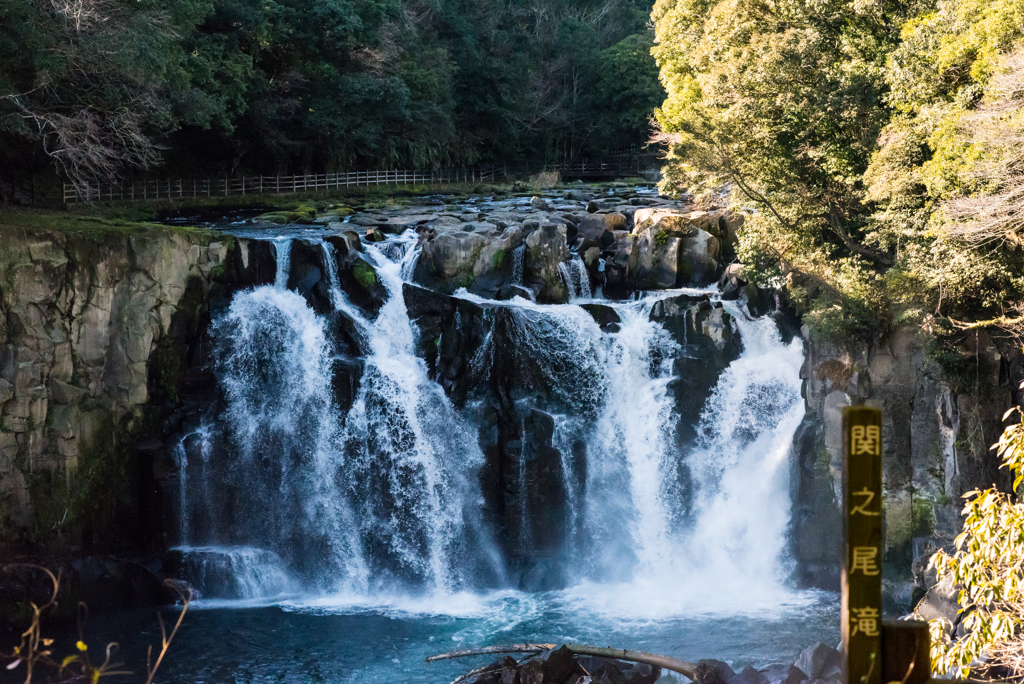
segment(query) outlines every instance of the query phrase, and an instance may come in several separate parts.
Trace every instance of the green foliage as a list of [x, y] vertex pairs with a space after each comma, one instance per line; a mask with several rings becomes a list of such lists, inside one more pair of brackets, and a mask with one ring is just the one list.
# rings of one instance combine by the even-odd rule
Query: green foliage
[[376, 274], [373, 268], [368, 264], [358, 260], [353, 267], [353, 274], [357, 281], [364, 290], [370, 291], [376, 286]]
[[[60, 140], [81, 151], [81, 136], [59, 136], [61, 117], [78, 116], [75, 133], [90, 120], [109, 153], [81, 172], [104, 175], [163, 162], [164, 173], [311, 172], [358, 168], [431, 167], [492, 161], [542, 160], [600, 154], [619, 144], [641, 144], [647, 135], [647, 116], [661, 98], [648, 23], [650, 1], [552, 0], [539, 5], [521, 0], [275, 0], [257, 3], [229, 0], [45, 2], [41, 0], [8, 0], [0, 9], [0, 161], [25, 173], [43, 167]], [[55, 157], [72, 171], [74, 150]], [[75, 8], [85, 10], [86, 22], [76, 20]]]
[[[954, 641], [952, 636], [952, 623], [942, 618], [931, 621], [933, 671], [962, 678], [1003, 666], [1016, 677], [1021, 673], [1018, 664], [1024, 647], [1024, 577], [1021, 570], [1024, 564], [1024, 506], [1016, 497], [992, 489], [969, 492], [966, 496], [963, 532], [955, 539], [955, 549], [950, 553], [939, 550], [929, 563], [936, 570], [938, 581], [947, 581], [960, 588], [959, 597], [964, 635]], [[1024, 423], [1008, 426], [996, 446], [1004, 466], [1014, 474], [1013, 490], [1017, 491], [1024, 479]]]
[[[1007, 209], [1005, 225], [991, 219], [987, 228], [996, 239], [984, 245], [964, 238], [951, 203], [962, 197], [981, 198], [1005, 190], [996, 173], [1012, 176], [1021, 170], [1016, 134], [1024, 109], [1007, 109], [1007, 86], [994, 84], [998, 74], [1021, 67], [1006, 56], [1024, 31], [1024, 0], [938, 0], [934, 2], [839, 2], [765, 4], [754, 0], [658, 0], [655, 6], [656, 56], [667, 97], [655, 114], [670, 149], [661, 190], [675, 194], [689, 190], [700, 203], [729, 186], [733, 205], [757, 208], [742, 228], [737, 253], [759, 285], [787, 286], [810, 328], [829, 337], [880, 335], [899, 324], [929, 325], [932, 318], [994, 319], [1024, 307], [1024, 264], [1012, 212]], [[1004, 129], [975, 115], [985, 103], [1005, 113]]]

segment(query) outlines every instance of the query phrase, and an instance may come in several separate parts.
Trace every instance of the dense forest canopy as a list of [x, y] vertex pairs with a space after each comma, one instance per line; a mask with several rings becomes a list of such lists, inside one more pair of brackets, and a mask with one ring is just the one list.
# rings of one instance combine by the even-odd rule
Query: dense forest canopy
[[975, 320], [1019, 337], [1024, 329], [1024, 261], [1021, 250], [1024, 225], [1024, 169], [1021, 142], [1024, 113], [1024, 54], [1020, 47], [1024, 21], [1023, 0], [951, 0], [896, 2], [889, 0], [658, 0], [655, 6], [658, 60], [668, 97], [656, 113], [664, 138], [672, 142], [663, 189], [676, 193], [686, 189], [700, 197], [724, 186], [732, 188], [732, 201], [755, 211], [742, 236], [741, 254], [751, 275], [767, 283], [783, 283], [808, 324], [821, 334], [871, 336], [903, 323], [915, 323], [934, 333], [938, 344], [955, 343]]
[[102, 176], [157, 165], [164, 173], [241, 172], [322, 172], [326, 170], [462, 165], [523, 160], [544, 161], [606, 154], [613, 148], [645, 142], [652, 110], [664, 97], [652, 56], [651, 2], [626, 0], [5, 0], [0, 10], [0, 165], [41, 169], [56, 163], [65, 174]]

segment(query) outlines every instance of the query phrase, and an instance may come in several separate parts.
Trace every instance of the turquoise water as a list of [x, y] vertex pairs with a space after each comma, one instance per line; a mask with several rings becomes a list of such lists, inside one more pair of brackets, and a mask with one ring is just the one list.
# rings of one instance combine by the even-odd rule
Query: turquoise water
[[[396, 600], [389, 606], [360, 606], [358, 601], [327, 598], [285, 600], [276, 605], [255, 606], [244, 603], [196, 603], [189, 611], [156, 680], [160, 682], [211, 684], [225, 682], [361, 682], [446, 683], [467, 670], [490, 662], [486, 657], [427, 664], [424, 657], [451, 650], [516, 642], [576, 642], [649, 651], [691, 660], [716, 657], [738, 667], [750, 664], [760, 667], [792, 660], [799, 651], [814, 642], [839, 643], [838, 595], [827, 592], [796, 592], [771, 604], [726, 607], [731, 613], [718, 613], [709, 606], [689, 612], [660, 604], [660, 596], [624, 596], [623, 603], [634, 602], [634, 610], [617, 616], [600, 608], [626, 608], [612, 601], [586, 600], [600, 597], [601, 588], [586, 586], [563, 592], [528, 594], [507, 591], [486, 596], [463, 595], [436, 600]], [[124, 662], [138, 673], [144, 669], [146, 646], [160, 643], [155, 610], [97, 616], [88, 622], [86, 632], [90, 648], [98, 651], [105, 640], [120, 640]], [[172, 623], [177, 613], [165, 610], [165, 620]]]

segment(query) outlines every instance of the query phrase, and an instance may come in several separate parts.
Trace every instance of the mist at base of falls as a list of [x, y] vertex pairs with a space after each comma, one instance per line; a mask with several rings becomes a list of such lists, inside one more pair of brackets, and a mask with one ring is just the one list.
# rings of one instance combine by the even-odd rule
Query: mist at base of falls
[[[276, 284], [240, 292], [211, 328], [222, 403], [180, 441], [180, 561], [201, 594], [198, 622], [212, 630], [232, 619], [215, 609], [231, 608], [259, 625], [271, 619], [302, 626], [312, 616], [330, 617], [333, 625], [387, 622], [423, 642], [414, 647], [387, 639], [399, 663], [366, 665], [363, 681], [422, 681], [412, 663], [423, 655], [465, 645], [519, 640], [623, 642], [655, 652], [730, 659], [731, 653], [757, 665], [837, 632], [831, 594], [791, 588], [785, 538], [790, 519], [788, 451], [804, 410], [800, 390], [801, 342], [783, 343], [771, 318], [752, 319], [738, 302], [722, 303], [742, 338], [742, 351], [719, 376], [685, 450], [680, 446], [675, 361], [688, 352], [651, 314], [658, 301], [679, 292], [660, 292], [632, 302], [591, 301], [585, 273], [572, 261], [561, 272], [574, 294], [570, 305], [539, 305], [519, 297], [500, 303], [460, 292], [454, 296], [484, 307], [487, 329], [472, 362], [483, 367], [501, 353], [512, 367], [546, 379], [544, 388], [507, 398], [522, 417], [537, 409], [554, 420], [550, 448], [561, 454], [561, 488], [566, 504], [562, 545], [552, 552], [535, 538], [537, 525], [525, 485], [528, 453], [519, 454], [513, 525], [496, 526], [479, 483], [488, 460], [477, 438], [486, 401], [471, 390], [460, 408], [431, 375], [402, 293], [419, 253], [411, 233], [365, 249], [388, 296], [372, 316], [350, 302], [329, 266], [331, 314], [317, 315], [302, 296], [287, 289], [290, 244], [278, 238]], [[350, 406], [340, 406], [333, 391], [337, 363], [360, 365], [360, 381]], [[562, 583], [551, 591], [524, 591], [517, 588], [538, 561]], [[582, 306], [594, 302], [613, 309], [620, 323], [604, 330]], [[332, 341], [340, 325], [349, 331], [357, 352], [351, 356]], [[201, 677], [196, 667], [180, 665], [171, 678]], [[327, 263], [333, 264], [332, 247], [322, 244]], [[782, 626], [800, 615], [805, 627]], [[719, 633], [715, 647], [702, 629]]]

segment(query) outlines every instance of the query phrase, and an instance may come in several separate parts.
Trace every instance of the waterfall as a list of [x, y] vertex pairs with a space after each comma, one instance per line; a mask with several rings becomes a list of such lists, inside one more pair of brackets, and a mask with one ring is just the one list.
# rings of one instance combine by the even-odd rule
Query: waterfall
[[736, 302], [724, 302], [739, 327], [743, 341], [743, 354], [724, 371], [701, 417], [699, 449], [690, 458], [698, 493], [695, 508], [700, 512], [688, 543], [690, 551], [704, 558], [704, 578], [726, 591], [757, 587], [762, 596], [781, 586], [788, 572], [783, 559], [786, 531], [790, 518], [788, 457], [794, 433], [804, 415], [799, 372], [803, 362], [802, 342], [798, 339], [785, 346], [771, 318], [749, 319]]
[[366, 589], [368, 574], [347, 493], [352, 483], [348, 481], [337, 412], [332, 397], [333, 362], [323, 322], [297, 293], [270, 286], [237, 293], [227, 313], [214, 324], [218, 374], [228, 404], [219, 419], [235, 453], [233, 462], [222, 466], [219, 497], [207, 502], [214, 521], [203, 543], [243, 543], [273, 550], [310, 581], [325, 589]]
[[577, 255], [567, 262], [558, 263], [558, 270], [569, 291], [570, 299], [591, 299], [591, 293], [589, 275], [586, 266], [580, 257]]
[[[475, 423], [492, 385], [483, 381], [458, 409], [430, 374], [403, 292], [420, 254], [419, 235], [412, 230], [363, 248], [387, 297], [374, 318], [352, 304], [341, 286], [334, 247], [319, 239], [331, 308], [355, 322], [362, 369], [350, 410], [342, 411], [333, 397], [337, 372], [352, 360], [339, 358], [331, 337], [335, 317], [317, 315], [297, 292], [286, 290], [291, 240], [276, 238], [276, 284], [239, 292], [211, 327], [216, 373], [224, 398], [179, 445], [182, 554], [189, 571], [208, 585], [207, 595], [244, 598], [306, 592], [365, 595], [411, 591], [440, 596], [504, 583], [504, 568], [483, 515], [481, 425]], [[799, 372], [803, 354], [799, 341], [783, 345], [771, 319], [750, 320], [736, 303], [723, 303], [742, 335], [743, 352], [721, 375], [701, 415], [696, 444], [680, 447], [675, 382], [683, 349], [651, 313], [665, 293], [610, 304], [620, 323], [603, 331], [590, 313], [576, 304], [541, 305], [518, 298], [500, 303], [459, 291], [455, 296], [478, 303], [480, 313], [464, 319], [458, 307], [446, 314], [460, 341], [473, 340], [469, 365], [480, 374], [498, 357], [515, 377], [505, 407], [520, 424], [509, 427], [502, 457], [515, 460], [509, 526], [513, 538], [534, 540], [546, 563], [562, 563], [566, 580], [584, 588], [618, 582], [685, 606], [711, 589], [733, 597], [768, 596], [782, 585], [789, 507], [786, 456], [802, 411]], [[514, 447], [515, 431], [538, 430], [534, 409], [550, 415], [555, 427], [550, 446], [559, 450], [566, 511], [563, 551], [536, 536], [538, 520], [527, 504], [527, 461], [539, 452]], [[575, 299], [590, 299], [589, 275], [577, 256], [558, 267]], [[514, 251], [513, 278], [522, 270], [523, 247]], [[240, 575], [231, 586], [214, 577], [224, 573]], [[616, 590], [613, 594], [644, 601], [640, 594]], [[466, 325], [491, 325], [479, 335]]]
[[333, 245], [327, 242], [320, 243], [328, 278], [328, 292], [333, 309], [344, 314], [355, 323], [356, 328], [361, 335], [365, 333], [368, 323], [363, 315], [356, 307], [352, 305], [341, 286], [337, 268], [337, 263]]
[[195, 430], [185, 435], [176, 446], [175, 450], [179, 460], [178, 476], [179, 494], [178, 498], [179, 514], [179, 538], [181, 544], [186, 545], [190, 542], [192, 533], [191, 524], [200, 513], [190, 508], [189, 494], [190, 490], [189, 469], [189, 449], [198, 446], [199, 463], [192, 466], [199, 466], [199, 489], [204, 492], [209, 492], [208, 469], [212, 446], [209, 426], [204, 424]]
[[649, 320], [650, 302], [635, 305], [620, 305], [615, 308], [621, 319], [620, 331], [606, 336], [607, 354], [603, 376], [605, 382], [604, 401], [588, 440], [587, 524], [592, 536], [606, 540], [598, 544], [597, 563], [605, 558], [604, 572], [622, 576], [623, 567], [648, 573], [671, 556], [675, 542], [670, 535], [671, 507], [681, 498], [672, 486], [664, 486], [662, 482], [673, 482], [672, 474], [679, 456], [674, 447], [674, 404], [667, 386], [672, 377], [671, 361], [677, 352], [677, 346], [660, 324]]
[[[185, 564], [189, 574], [211, 584], [215, 596], [250, 598], [297, 590], [362, 594], [415, 588], [436, 593], [449, 593], [464, 586], [465, 569], [476, 557], [494, 565], [486, 534], [479, 533], [479, 502], [472, 476], [483, 460], [474, 432], [428, 375], [425, 361], [417, 356], [417, 330], [406, 309], [402, 288], [420, 252], [414, 230], [384, 244], [365, 248], [389, 296], [373, 321], [351, 304], [340, 286], [333, 247], [321, 243], [332, 306], [354, 320], [365, 351], [364, 370], [353, 406], [345, 416], [339, 410], [331, 394], [335, 360], [326, 320], [316, 315], [299, 294], [276, 286], [238, 292], [226, 313], [214, 322], [216, 371], [227, 405], [211, 417], [228, 456], [212, 471], [202, 470], [202, 481], [216, 483], [216, 492], [189, 487], [199, 466], [185, 448], [192, 443], [191, 435], [181, 441], [182, 552], [194, 560]], [[261, 578], [231, 588], [209, 577], [243, 567]], [[287, 242], [276, 242], [279, 272], [287, 270]]]
[[344, 308], [347, 302], [347, 298], [342, 289], [340, 283], [334, 249], [333, 245], [323, 241], [320, 246], [323, 254], [325, 267], [328, 275], [329, 290], [329, 294], [332, 306], [336, 311]]
[[179, 554], [186, 574], [201, 598], [205, 596], [232, 599], [256, 599], [286, 595], [295, 591], [295, 584], [287, 573], [279, 556], [271, 551], [243, 546], [234, 547], [204, 546], [197, 547], [181, 546], [171, 550]]
[[527, 245], [523, 244], [513, 250], [513, 256], [511, 280], [512, 284], [522, 286], [524, 283], [524, 257]]
[[[403, 277], [419, 254], [418, 247], [400, 250], [368, 246], [367, 253], [377, 264], [377, 274], [389, 295], [377, 318], [367, 326], [365, 369], [357, 398], [346, 420], [347, 440], [353, 455], [352, 469], [371, 494], [360, 503], [359, 515], [378, 543], [377, 571], [435, 592], [451, 591], [462, 584], [458, 566], [474, 553], [465, 547], [464, 528], [473, 494], [469, 476], [483, 461], [473, 430], [461, 418], [439, 385], [429, 379], [425, 362], [415, 354], [417, 331], [410, 320], [402, 293]], [[412, 230], [399, 239], [408, 247], [417, 236]], [[388, 255], [403, 254], [400, 261], [391, 260]]]
[[[670, 375], [668, 360], [677, 353], [659, 326], [634, 313], [646, 310], [645, 302], [615, 307], [622, 320], [621, 332], [615, 334], [607, 375], [606, 402], [588, 445], [587, 524], [595, 541], [590, 556], [602, 571], [591, 579], [602, 583], [613, 577], [628, 582], [604, 593], [585, 581], [586, 596], [615, 615], [656, 594], [666, 607], [651, 606], [652, 614], [673, 614], [669, 604], [697, 609], [746, 609], [755, 603], [765, 605], [789, 595], [785, 585], [788, 567], [785, 561], [786, 531], [790, 516], [788, 453], [804, 410], [799, 372], [804, 357], [800, 340], [784, 345], [771, 318], [751, 320], [735, 301], [723, 303], [740, 331], [743, 353], [723, 371], [701, 415], [697, 444], [684, 461], [691, 468], [694, 497], [692, 513], [684, 509], [677, 472], [680, 456], [673, 444], [674, 412], [667, 385]], [[635, 571], [631, 578], [620, 570], [624, 564]]]
[[[532, 401], [556, 416], [555, 446], [560, 449], [570, 505], [569, 556], [574, 559], [571, 578], [593, 592], [593, 583], [626, 582], [633, 589], [612, 591], [632, 601], [647, 601], [651, 592], [675, 597], [681, 605], [706, 602], [711, 595], [740, 601], [775, 596], [783, 590], [785, 535], [790, 513], [787, 457], [795, 430], [803, 414], [799, 373], [803, 352], [799, 341], [784, 345], [771, 318], [753, 320], [735, 303], [723, 303], [739, 330], [743, 352], [721, 375], [701, 415], [697, 444], [688, 453], [680, 452], [675, 433], [678, 416], [670, 384], [674, 378], [674, 361], [682, 351], [662, 325], [650, 319], [656, 296], [636, 301], [612, 304], [621, 321], [617, 332], [602, 332], [589, 314], [576, 305], [544, 306], [518, 300], [501, 303], [510, 313], [507, 342], [513, 367], [530, 376], [546, 378], [548, 387], [535, 387]], [[586, 483], [582, 492], [575, 491], [571, 449], [578, 440], [586, 444]], [[692, 482], [683, 482], [680, 465], [690, 466]], [[686, 488], [692, 486], [694, 501], [690, 509]], [[523, 510], [520, 526], [526, 527], [529, 511]], [[481, 299], [460, 291], [459, 296], [476, 302]], [[636, 611], [619, 603], [614, 610]]]
[[277, 238], [271, 243], [275, 246], [276, 264], [275, 287], [282, 289], [286, 288], [289, 275], [291, 239], [285, 238]]

